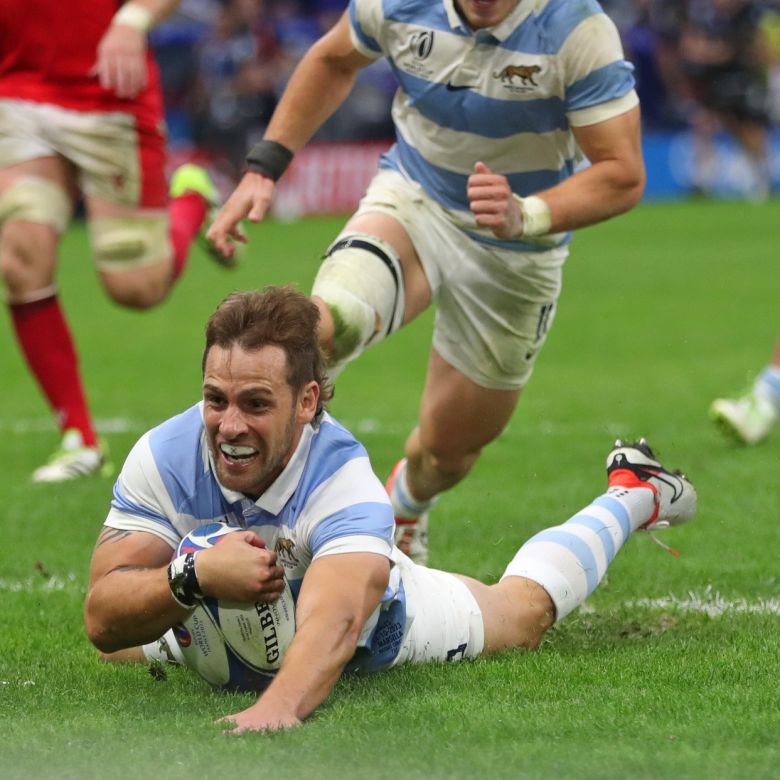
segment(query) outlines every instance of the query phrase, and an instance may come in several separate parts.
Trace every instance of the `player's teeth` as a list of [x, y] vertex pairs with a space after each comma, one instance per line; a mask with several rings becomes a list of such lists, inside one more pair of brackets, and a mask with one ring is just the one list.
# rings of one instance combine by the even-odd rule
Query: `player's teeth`
[[255, 453], [255, 449], [251, 447], [233, 446], [234, 445], [221, 444], [220, 447], [223, 452], [230, 457], [245, 457], [253, 455]]

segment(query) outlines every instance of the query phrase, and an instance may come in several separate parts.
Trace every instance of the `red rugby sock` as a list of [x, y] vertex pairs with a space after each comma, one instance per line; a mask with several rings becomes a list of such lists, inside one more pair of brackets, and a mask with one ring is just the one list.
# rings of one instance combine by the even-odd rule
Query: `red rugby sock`
[[186, 267], [191, 245], [195, 237], [203, 224], [208, 211], [208, 204], [203, 196], [194, 192], [188, 192], [171, 200], [168, 209], [170, 229], [170, 237], [174, 250], [173, 273], [174, 280], [178, 279]]
[[61, 431], [72, 428], [78, 429], [81, 433], [86, 446], [96, 446], [96, 439], [78, 369], [78, 358], [69, 329], [56, 295], [32, 303], [13, 304], [9, 306], [12, 321], [20, 347], [29, 366], [57, 417]]

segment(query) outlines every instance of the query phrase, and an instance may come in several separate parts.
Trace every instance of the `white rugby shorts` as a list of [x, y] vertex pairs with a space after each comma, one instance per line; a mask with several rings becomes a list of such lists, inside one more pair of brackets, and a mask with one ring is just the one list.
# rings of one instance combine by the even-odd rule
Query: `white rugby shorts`
[[461, 227], [482, 233], [460, 213], [445, 209], [426, 194], [422, 187], [393, 170], [382, 170], [375, 176], [359, 206], [356, 214], [378, 212], [387, 214], [400, 222], [412, 240], [431, 288], [437, 310], [432, 344], [445, 360], [478, 385], [491, 389], [520, 389], [527, 383], [553, 320], [562, 282], [562, 266], [568, 254], [567, 247], [557, 247], [538, 252], [518, 252], [477, 242], [465, 233]]
[[78, 172], [78, 185], [84, 194], [115, 203], [132, 207], [163, 208], [167, 200], [167, 186], [164, 169], [165, 139], [161, 132], [140, 132], [132, 114], [119, 112], [83, 112], [52, 105], [12, 99], [0, 99], [0, 168], [52, 155], [60, 155], [73, 164]]
[[484, 648], [484, 625], [481, 611], [473, 595], [466, 584], [459, 578], [449, 573], [416, 564], [396, 548], [393, 558], [400, 571], [406, 596], [407, 616], [406, 632], [399, 652], [392, 665], [438, 661], [456, 661], [479, 656]]

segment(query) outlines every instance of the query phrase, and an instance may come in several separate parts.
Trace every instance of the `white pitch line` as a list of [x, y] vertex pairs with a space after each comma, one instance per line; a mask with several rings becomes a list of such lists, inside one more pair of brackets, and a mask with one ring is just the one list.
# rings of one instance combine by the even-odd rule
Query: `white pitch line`
[[42, 575], [32, 576], [22, 579], [16, 579], [0, 578], [0, 592], [15, 593], [45, 593], [69, 591], [85, 591], [85, 583], [78, 578], [75, 573], [69, 573], [63, 577], [56, 575], [46, 577]]
[[[643, 598], [624, 601], [621, 607], [627, 609], [637, 608], [700, 614], [704, 614], [714, 618], [733, 614], [780, 615], [780, 598], [760, 598], [753, 600], [742, 597], [728, 598], [708, 586], [703, 592], [690, 591], [682, 596], [671, 594], [658, 598]], [[46, 578], [40, 575], [19, 579], [0, 578], [0, 592], [13, 593], [27, 592], [25, 593], [83, 592], [87, 585], [76, 574], [71, 572], [63, 576], [56, 575]], [[596, 614], [605, 610], [598, 610], [587, 603], [580, 607], [580, 614]]]
[[[0, 420], [0, 433], [9, 433], [19, 435], [34, 433], [56, 433], [57, 429], [53, 418], [42, 418], [20, 419], [9, 421]], [[120, 417], [99, 419], [95, 421], [96, 430], [102, 434], [108, 433], [145, 432], [155, 424]]]
[[[553, 423], [549, 421], [524, 421], [511, 424], [506, 427], [505, 433], [516, 427], [529, 435], [539, 435], [549, 438], [565, 438], [575, 435], [599, 433], [613, 439], [629, 428], [627, 424], [609, 422], [595, 427], [589, 424], [575, 425]], [[399, 421], [390, 422], [368, 417], [362, 418], [352, 418], [335, 414], [336, 418], [349, 430], [358, 435], [395, 435], [404, 437], [415, 426], [415, 420]], [[120, 417], [95, 419], [96, 430], [101, 434], [124, 433], [135, 433], [142, 434], [163, 420], [148, 421]], [[40, 417], [26, 419], [4, 420], [0, 419], [0, 432], [21, 435], [32, 433], [57, 433], [57, 428], [52, 417]]]
[[[412, 420], [408, 424], [396, 423], [387, 424], [373, 418], [348, 419], [339, 417], [340, 422], [357, 434], [390, 434], [405, 435], [414, 425]], [[0, 419], [0, 433], [7, 433], [21, 435], [32, 433], [56, 433], [56, 425], [51, 417], [5, 420]], [[138, 420], [120, 417], [113, 418], [99, 418], [94, 421], [97, 432], [103, 434], [136, 432], [140, 434], [151, 428], [159, 422]]]
[[691, 592], [682, 597], [671, 594], [665, 597], [652, 599], [644, 598], [626, 602], [625, 607], [630, 608], [635, 607], [705, 614], [712, 618], [733, 614], [780, 615], [780, 599], [774, 598], [751, 601], [744, 598], [729, 599], [716, 592], [709, 591], [702, 595]]

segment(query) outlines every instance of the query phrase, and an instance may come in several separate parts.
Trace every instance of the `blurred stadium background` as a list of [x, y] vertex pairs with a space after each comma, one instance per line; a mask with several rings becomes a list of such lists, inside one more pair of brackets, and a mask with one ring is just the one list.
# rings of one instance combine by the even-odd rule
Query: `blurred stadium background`
[[[695, 193], [721, 198], [765, 198], [767, 181], [780, 185], [780, 2], [776, 0], [603, 0], [602, 5], [618, 25], [627, 56], [634, 64], [643, 111], [645, 153], [649, 175], [646, 198], [682, 198]], [[167, 106], [172, 166], [187, 158], [207, 162], [226, 192], [239, 174], [247, 147], [260, 136], [295, 64], [310, 45], [330, 27], [347, 6], [346, 0], [182, 0], [178, 13], [151, 34], [162, 73]], [[383, 60], [365, 70], [344, 106], [328, 121], [282, 182], [276, 206], [277, 215], [287, 219], [303, 214], [351, 210], [375, 168], [376, 159], [394, 136], [388, 110], [396, 83]], [[746, 92], [764, 81], [770, 126], [764, 170], [760, 172], [733, 137], [703, 116], [695, 79], [718, 73], [721, 92]], [[728, 78], [736, 70], [756, 76], [752, 84]], [[722, 74], [715, 66], [722, 59]]]

